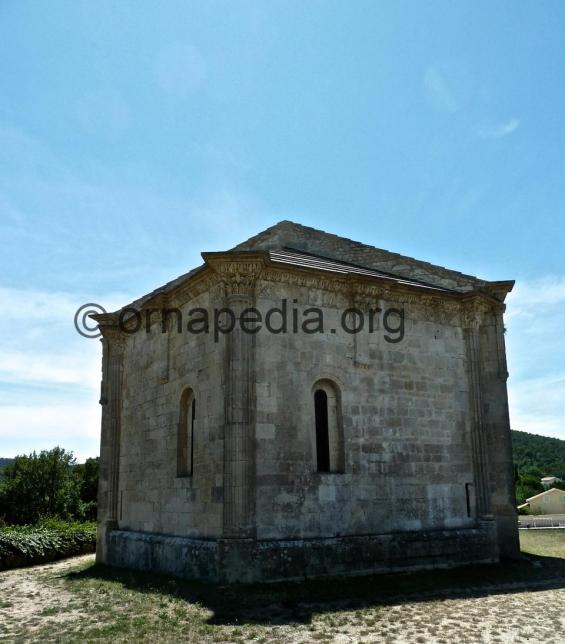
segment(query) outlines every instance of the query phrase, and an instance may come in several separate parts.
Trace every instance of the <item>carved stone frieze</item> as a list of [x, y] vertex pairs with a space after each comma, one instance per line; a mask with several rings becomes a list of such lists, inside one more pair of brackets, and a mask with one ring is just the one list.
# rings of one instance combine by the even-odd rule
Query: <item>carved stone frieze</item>
[[461, 323], [464, 328], [473, 329], [478, 329], [486, 322], [486, 316], [495, 313], [495, 305], [487, 300], [477, 297], [462, 303]]
[[230, 257], [228, 254], [222, 254], [216, 255], [212, 253], [208, 253], [203, 256], [207, 263], [215, 272], [218, 278], [224, 286], [226, 296], [252, 296], [255, 291], [255, 287], [258, 277], [262, 272], [266, 261], [264, 257], [260, 255], [256, 255], [248, 258], [239, 256]]

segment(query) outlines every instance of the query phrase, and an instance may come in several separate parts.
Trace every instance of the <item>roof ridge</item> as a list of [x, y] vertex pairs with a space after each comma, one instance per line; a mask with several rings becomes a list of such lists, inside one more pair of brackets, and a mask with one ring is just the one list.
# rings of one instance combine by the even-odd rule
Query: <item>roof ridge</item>
[[235, 246], [228, 250], [235, 250], [242, 246], [243, 246], [260, 238], [265, 236], [273, 230], [285, 224], [297, 225], [299, 226], [301, 225], [289, 220], [282, 220], [278, 222], [259, 232], [245, 240], [239, 243]]
[[[319, 254], [308, 251], [308, 252], [288, 246], [284, 246], [281, 250], [286, 250], [305, 255], [338, 263], [343, 265], [372, 271], [381, 273], [383, 275], [398, 279], [407, 280], [431, 287], [438, 288], [437, 286], [428, 282], [427, 281], [415, 278], [408, 278], [405, 276], [392, 272], [381, 269], [376, 269], [366, 265], [346, 260], [338, 259], [324, 255]], [[447, 291], [451, 289], [443, 289]]]
[[291, 226], [300, 230], [311, 233], [320, 234], [362, 249], [367, 249], [387, 255], [391, 260], [396, 258], [409, 261], [419, 267], [424, 268], [443, 271], [454, 277], [456, 276], [461, 278], [479, 283], [484, 284], [485, 280], [473, 275], [468, 274], [410, 256], [374, 246], [329, 232], [286, 219], [280, 221], [237, 245], [232, 249], [234, 250], [259, 240], [263, 237], [268, 237], [269, 233], [277, 229], [281, 229], [285, 226]]

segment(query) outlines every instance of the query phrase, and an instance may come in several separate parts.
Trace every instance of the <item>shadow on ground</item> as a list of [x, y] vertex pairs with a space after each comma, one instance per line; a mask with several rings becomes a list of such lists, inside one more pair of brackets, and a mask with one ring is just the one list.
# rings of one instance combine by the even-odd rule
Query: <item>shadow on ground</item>
[[561, 588], [565, 588], [565, 559], [528, 554], [521, 559], [493, 565], [481, 565], [455, 569], [354, 577], [331, 578], [288, 583], [218, 586], [168, 577], [156, 574], [121, 569], [95, 564], [84, 570], [63, 575], [68, 582], [88, 579], [113, 582], [136, 592], [162, 596], [172, 596], [209, 609], [213, 614], [207, 622], [212, 625], [241, 625], [250, 624], [273, 625], [310, 623], [312, 615], [339, 610], [357, 610], [415, 602], [466, 597], [476, 597]]

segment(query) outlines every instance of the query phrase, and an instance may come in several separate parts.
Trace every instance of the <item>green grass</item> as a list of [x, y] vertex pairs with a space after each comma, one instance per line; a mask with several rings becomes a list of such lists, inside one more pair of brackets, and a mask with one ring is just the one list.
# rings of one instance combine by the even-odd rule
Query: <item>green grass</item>
[[[55, 574], [36, 569], [42, 591], [56, 598], [38, 607], [32, 633], [34, 640], [78, 641], [201, 642], [258, 642], [265, 643], [332, 642], [338, 633], [355, 642], [389, 642], [410, 641], [427, 642], [442, 636], [445, 641], [482, 642], [477, 633], [484, 616], [500, 610], [500, 617], [491, 628], [490, 641], [496, 641], [506, 616], [524, 616], [522, 629], [524, 638], [528, 638], [530, 599], [521, 607], [517, 604], [516, 593], [543, 588], [565, 588], [565, 530], [521, 532], [522, 549], [528, 555], [523, 560], [495, 565], [412, 573], [250, 586], [215, 586], [145, 573], [96, 565], [89, 561]], [[13, 620], [10, 641], [25, 641], [31, 634], [28, 623]], [[489, 597], [500, 597], [500, 609], [490, 606], [487, 611], [471, 602], [487, 601]], [[458, 617], [455, 608], [464, 613]], [[6, 613], [13, 614], [13, 606]]]
[[526, 554], [530, 554], [545, 557], [553, 557], [565, 560], [565, 530], [558, 529], [546, 530], [520, 530], [520, 536], [521, 550]]

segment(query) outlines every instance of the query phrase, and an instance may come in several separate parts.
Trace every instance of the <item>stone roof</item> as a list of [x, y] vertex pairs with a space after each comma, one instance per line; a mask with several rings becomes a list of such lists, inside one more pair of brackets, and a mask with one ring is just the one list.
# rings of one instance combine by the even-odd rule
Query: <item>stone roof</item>
[[454, 293], [454, 290], [425, 283], [420, 280], [409, 279], [389, 273], [364, 267], [348, 262], [339, 261], [322, 257], [317, 255], [285, 249], [279, 250], [271, 250], [267, 251], [270, 259], [273, 264], [280, 264], [302, 268], [318, 270], [347, 275], [358, 275], [370, 277], [377, 277], [381, 279], [401, 285], [406, 285], [426, 289], [432, 291], [447, 292]]
[[[268, 252], [272, 259], [312, 269], [367, 274], [432, 289], [458, 293], [483, 292], [502, 301], [513, 285], [513, 281], [490, 282], [446, 268], [388, 251], [289, 221], [283, 220], [230, 249], [226, 253], [257, 251]], [[206, 268], [203, 264], [180, 276], [126, 306], [137, 309], [157, 296], [167, 294]], [[336, 269], [337, 263], [348, 270]]]
[[417, 280], [421, 282], [462, 292], [480, 290], [490, 283], [476, 277], [382, 249], [290, 221], [284, 220], [250, 238], [230, 250], [272, 250], [286, 248], [322, 256], [329, 259], [350, 262], [360, 266], [382, 271], [400, 277]]

